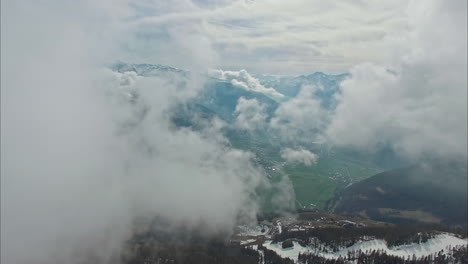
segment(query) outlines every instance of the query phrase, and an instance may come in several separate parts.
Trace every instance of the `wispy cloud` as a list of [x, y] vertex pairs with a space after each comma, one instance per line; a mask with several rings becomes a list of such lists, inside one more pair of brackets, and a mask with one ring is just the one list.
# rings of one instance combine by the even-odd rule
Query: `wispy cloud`
[[231, 82], [234, 86], [239, 87], [246, 90], [264, 94], [272, 98], [276, 99], [280, 99], [284, 97], [284, 95], [278, 92], [274, 89], [269, 87], [265, 87], [260, 83], [258, 79], [250, 75], [246, 70], [234, 71], [212, 70], [211, 73], [213, 77]]
[[314, 92], [318, 87], [311, 85], [307, 85], [302, 87], [298, 95], [291, 99], [280, 104], [274, 113], [269, 125], [272, 131], [280, 136], [280, 139], [286, 142], [295, 142], [314, 141], [319, 134], [327, 125], [328, 111], [322, 108], [320, 100], [314, 96]]
[[282, 150], [281, 151], [281, 156], [287, 163], [296, 164], [301, 164], [301, 163], [307, 166], [309, 166], [316, 163], [318, 159], [317, 155], [307, 150], [301, 148], [297, 149], [286, 148]]
[[350, 1], [342, 1], [338, 3], [325, 3], [321, 1], [309, 1], [299, 0], [286, 2], [273, 0], [263, 1], [245, 1], [241, 0], [221, 3], [209, 1], [202, 5], [186, 4], [179, 10], [173, 10], [168, 14], [142, 18], [137, 23], [144, 24], [166, 24], [173, 23], [190, 24], [197, 23], [204, 26], [198, 32], [209, 38], [223, 59], [217, 63], [219, 68], [240, 69], [244, 67], [255, 72], [283, 73], [305, 73], [319, 69], [325, 71], [341, 72], [358, 63], [368, 61], [381, 62], [385, 57], [385, 48], [387, 44], [387, 36], [398, 33], [402, 36], [406, 35], [407, 19], [405, 11], [406, 1], [394, 1], [386, 3]]
[[[208, 121], [200, 131], [174, 128], [167, 113], [174, 107], [194, 97], [203, 87], [203, 79], [197, 75], [181, 80], [170, 80], [156, 76], [142, 77], [130, 72], [117, 73], [102, 69], [104, 65], [120, 58], [131, 58], [133, 54], [130, 48], [121, 42], [123, 36], [134, 36], [134, 28], [125, 25], [136, 13], [120, 13], [130, 8], [127, 2], [82, 2], [75, 4], [64, 2], [9, 1], [2, 4], [2, 62], [1, 144], [2, 263], [88, 263], [91, 258], [98, 263], [118, 263], [123, 242], [130, 237], [135, 220], [158, 217], [167, 219], [174, 229], [178, 226], [203, 228], [205, 234], [229, 233], [238, 222], [254, 222], [258, 211], [254, 190], [260, 186], [268, 188], [265, 172], [253, 162], [254, 154], [230, 148], [221, 132], [223, 125], [219, 120]], [[171, 29], [169, 40], [164, 46], [167, 62], [183, 61], [192, 69], [208, 68], [207, 56], [217, 57], [208, 49], [210, 42], [187, 28]], [[105, 41], [102, 34], [110, 40]]]
[[267, 115], [265, 109], [266, 107], [260, 103], [255, 99], [246, 99], [242, 97], [238, 100], [235, 111], [236, 119], [235, 124], [237, 128], [245, 130], [257, 130], [265, 128]]
[[[1, 46], [2, 52], [1, 143], [2, 263], [83, 263], [91, 254], [101, 263], [114, 263], [135, 219], [142, 216], [162, 215], [176, 224], [192, 226], [208, 225], [211, 231], [230, 231], [237, 220], [254, 220], [258, 207], [253, 198], [256, 187], [266, 185], [264, 171], [255, 165], [252, 154], [230, 148], [223, 139], [221, 121], [215, 119], [198, 132], [187, 129], [176, 129], [170, 123], [167, 114], [173, 106], [193, 98], [203, 87], [203, 79], [195, 76], [179, 86], [158, 77], [142, 78], [130, 73], [117, 74], [102, 70], [101, 66], [116, 60], [167, 64], [199, 72], [219, 68], [232, 70], [217, 72], [221, 78], [247, 90], [262, 93], [274, 98], [283, 98], [278, 92], [262, 85], [246, 71], [281, 73], [308, 73], [317, 69], [328, 71], [350, 71], [351, 77], [343, 82], [336, 109], [331, 113], [323, 109], [313, 94], [315, 87], [306, 85], [297, 96], [280, 104], [271, 119], [264, 118], [262, 105], [252, 100], [239, 100], [237, 111], [239, 124], [246, 128], [257, 127], [265, 120], [267, 128], [291, 141], [326, 138], [335, 144], [369, 148], [387, 143], [408, 157], [419, 157], [430, 154], [467, 157], [466, 1], [391, 1], [383, 2], [361, 1], [220, 1], [85, 1], [79, 2], [2, 0]], [[292, 149], [283, 151], [283, 158], [311, 165], [317, 156], [305, 150]], [[292, 198], [289, 189], [278, 201], [288, 205]]]
[[378, 145], [391, 145], [400, 153], [410, 157], [420, 157], [426, 155], [437, 155], [443, 157], [457, 155], [467, 158], [467, 82], [466, 78], [467, 66], [467, 50], [466, 1], [443, 2], [438, 0], [425, 3], [413, 2], [408, 6], [409, 27], [410, 37], [407, 41], [392, 43], [388, 49], [389, 54], [400, 54], [384, 64], [361, 64], [351, 69], [351, 78], [342, 82], [342, 92], [339, 96], [339, 103], [327, 132], [328, 137], [338, 144], [347, 144], [371, 149]]

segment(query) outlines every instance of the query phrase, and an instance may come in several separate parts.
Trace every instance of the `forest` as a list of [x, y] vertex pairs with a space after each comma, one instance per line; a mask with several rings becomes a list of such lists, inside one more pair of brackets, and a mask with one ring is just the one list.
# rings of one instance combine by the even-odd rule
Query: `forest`
[[359, 240], [382, 239], [386, 241], [389, 247], [415, 243], [423, 243], [437, 234], [441, 232], [448, 232], [456, 234], [462, 238], [467, 238], [467, 230], [463, 228], [429, 224], [409, 224], [405, 225], [372, 226], [359, 228], [338, 228], [334, 227], [318, 228], [294, 231], [285, 230], [281, 233], [277, 234], [273, 237], [273, 242], [282, 242], [292, 238], [304, 246], [310, 246], [314, 247], [325, 246], [333, 251], [337, 251], [341, 247], [349, 247]]

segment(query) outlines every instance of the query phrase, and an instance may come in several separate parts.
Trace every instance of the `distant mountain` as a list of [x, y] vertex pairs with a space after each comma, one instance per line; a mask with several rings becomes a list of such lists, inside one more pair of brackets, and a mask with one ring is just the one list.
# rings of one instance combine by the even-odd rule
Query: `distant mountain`
[[237, 103], [239, 98], [243, 97], [246, 99], [255, 99], [260, 103], [266, 106], [266, 111], [269, 116], [273, 115], [274, 112], [278, 106], [277, 102], [262, 93], [246, 90], [233, 85], [229, 82], [212, 79], [206, 83], [206, 86], [202, 93], [194, 100], [199, 104], [204, 106], [214, 111], [223, 119], [227, 121], [233, 121], [235, 117], [234, 114]]
[[[241, 97], [248, 99], [256, 99], [267, 107], [267, 112], [270, 118], [278, 106], [278, 102], [264, 94], [250, 90], [243, 89], [229, 82], [198, 73], [193, 73], [189, 71], [168, 66], [156, 64], [138, 64], [121, 62], [117, 62], [110, 66], [112, 70], [120, 73], [129, 72], [134, 72], [139, 76], [163, 78], [179, 86], [184, 84], [193, 76], [197, 74], [206, 79], [205, 88], [198, 97], [194, 99], [194, 104], [200, 105], [212, 111], [226, 121], [232, 121], [237, 100]], [[294, 97], [299, 93], [302, 86], [307, 85], [316, 85], [318, 88], [315, 94], [321, 101], [324, 108], [329, 108], [334, 106], [334, 95], [339, 89], [339, 85], [349, 74], [330, 75], [318, 72], [309, 75], [291, 76], [255, 75], [263, 86], [274, 89], [283, 94], [289, 98]]]
[[347, 214], [358, 214], [376, 220], [398, 223], [421, 222], [467, 225], [467, 183], [467, 162], [442, 162], [436, 161], [429, 164], [422, 164], [401, 169], [392, 170], [378, 174], [360, 182], [354, 184], [336, 194], [334, 198], [328, 202], [328, 208], [336, 213]]
[[[251, 89], [243, 76], [233, 78], [234, 82], [212, 77], [207, 74], [196, 73], [167, 66], [154, 64], [135, 64], [119, 62], [110, 67], [114, 72], [125, 73], [132, 72], [139, 76], [163, 78], [165, 82], [181, 88], [188, 84], [194, 76], [203, 86], [193, 98], [172, 107], [168, 112], [173, 125], [177, 127], [182, 127], [200, 130], [206, 125], [205, 121], [217, 118], [229, 124], [221, 129], [232, 147], [254, 153], [256, 162], [266, 169], [270, 178], [274, 181], [279, 182], [285, 172], [291, 180], [294, 186], [298, 204], [310, 205], [312, 203], [321, 206], [334, 195], [335, 190], [340, 189], [350, 183], [372, 175], [381, 171], [373, 160], [373, 156], [366, 155], [355, 150], [346, 151], [336, 148], [330, 154], [330, 147], [325, 143], [318, 143], [302, 144], [301, 146], [321, 156], [316, 166], [288, 166], [283, 169], [284, 161], [280, 154], [283, 148], [298, 148], [292, 143], [286, 143], [280, 139], [278, 135], [267, 126], [258, 128], [254, 130], [244, 130], [235, 125], [236, 117], [235, 111], [239, 98], [254, 99], [264, 106], [267, 123], [273, 117], [277, 108], [283, 103], [297, 95], [303, 85], [317, 85], [314, 96], [321, 101], [324, 107], [333, 108], [334, 96], [339, 90], [339, 83], [346, 78], [348, 74], [334, 75], [329, 75], [322, 73], [298, 76], [285, 76], [261, 75], [255, 76], [264, 87], [276, 89], [286, 95], [280, 102], [263, 93]], [[145, 109], [141, 109], [139, 118], [142, 119], [145, 113]], [[138, 95], [134, 95], [132, 100], [138, 100]], [[135, 125], [129, 122], [128, 127]]]
[[[204, 87], [200, 90], [198, 94], [187, 102], [182, 103], [174, 107], [171, 111], [171, 119], [174, 124], [179, 127], [190, 127], [194, 129], [200, 129], [202, 125], [199, 120], [209, 120], [216, 117], [230, 124], [234, 124], [236, 116], [235, 111], [239, 98], [254, 99], [264, 106], [268, 118], [272, 117], [279, 104], [278, 102], [272, 99], [263, 93], [245, 89], [228, 81], [223, 80], [199, 73], [195, 73], [173, 67], [155, 64], [135, 64], [118, 62], [110, 66], [113, 71], [121, 73], [130, 72], [134, 72], [140, 76], [161, 78], [173, 84], [177, 87], [186, 85], [192, 76], [202, 79]], [[230, 128], [224, 131], [226, 136], [236, 147], [252, 149], [259, 144], [267, 144], [271, 143], [268, 136], [265, 131], [258, 131], [251, 133]]]
[[350, 75], [348, 74], [330, 75], [320, 72], [316, 72], [308, 75], [292, 76], [259, 75], [254, 76], [259, 79], [260, 83], [266, 87], [271, 87], [283, 94], [289, 97], [295, 97], [304, 85], [314, 85], [318, 87], [315, 95], [322, 100], [322, 106], [326, 108], [332, 108], [334, 105], [333, 96], [339, 89], [340, 83]]
[[[137, 64], [118, 62], [110, 66], [112, 70], [120, 73], [129, 72], [134, 72], [138, 75], [146, 77], [159, 77], [179, 85], [183, 85], [189, 79], [191, 75], [198, 74], [200, 78], [205, 78], [204, 87], [199, 95], [189, 102], [191, 110], [200, 110], [202, 114], [207, 112], [212, 112], [210, 117], [215, 115], [228, 122], [234, 120], [234, 112], [239, 98], [243, 97], [247, 99], [255, 99], [266, 106], [267, 113], [271, 115], [277, 107], [278, 103], [262, 93], [244, 89], [234, 85], [230, 82], [214, 78], [198, 73], [192, 73], [189, 71], [163, 65], [155, 64]], [[183, 111], [178, 111], [179, 116]]]
[[187, 76], [191, 73], [188, 71], [168, 66], [157, 64], [138, 64], [121, 62], [117, 62], [110, 66], [111, 69], [115, 71], [120, 73], [132, 71], [137, 73], [138, 75], [145, 76], [167, 76], [167, 74], [177, 74], [180, 76]]

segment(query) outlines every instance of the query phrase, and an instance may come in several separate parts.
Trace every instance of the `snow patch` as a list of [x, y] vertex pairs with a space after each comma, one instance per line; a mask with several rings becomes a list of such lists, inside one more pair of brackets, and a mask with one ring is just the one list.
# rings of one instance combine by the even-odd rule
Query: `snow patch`
[[419, 244], [415, 243], [393, 247], [389, 248], [385, 240], [376, 239], [365, 241], [356, 242], [352, 247], [344, 248], [336, 252], [329, 253], [321, 252], [309, 246], [305, 247], [301, 246], [298, 242], [293, 241], [293, 247], [283, 249], [281, 243], [274, 243], [270, 240], [267, 241], [262, 245], [266, 248], [274, 251], [283, 258], [289, 258], [297, 262], [299, 253], [309, 252], [314, 253], [329, 259], [335, 259], [339, 257], [346, 257], [349, 251], [356, 251], [360, 250], [364, 252], [367, 250], [371, 251], [374, 250], [385, 250], [387, 254], [402, 257], [413, 256], [420, 257], [436, 253], [442, 250], [446, 250], [450, 246], [452, 247], [468, 245], [468, 239], [461, 239], [452, 234], [442, 233], [428, 240], [427, 242]]
[[248, 239], [240, 242], [241, 245], [245, 245], [256, 241], [256, 239]]
[[278, 231], [280, 234], [282, 233], [282, 229], [281, 222], [279, 222], [277, 223]]

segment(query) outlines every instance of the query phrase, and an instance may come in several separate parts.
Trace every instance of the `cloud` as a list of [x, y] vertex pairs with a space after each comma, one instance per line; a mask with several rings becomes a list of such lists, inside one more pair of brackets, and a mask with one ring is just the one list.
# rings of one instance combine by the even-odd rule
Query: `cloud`
[[273, 197], [271, 197], [271, 202], [274, 206], [273, 210], [275, 213], [284, 214], [290, 212], [292, 208], [295, 208], [296, 204], [296, 198], [292, 182], [291, 182], [290, 178], [285, 175], [283, 175], [275, 184], [272, 188]]
[[[230, 148], [220, 131], [223, 126], [218, 119], [208, 122], [200, 132], [175, 128], [167, 114], [173, 106], [193, 98], [204, 87], [202, 78], [194, 77], [187, 82], [179, 82], [158, 77], [141, 77], [129, 72], [119, 74], [101, 68], [117, 58], [138, 57], [121, 41], [122, 36], [133, 36], [131, 27], [126, 23], [136, 14], [120, 10], [131, 10], [127, 2], [81, 2], [77, 5], [59, 2], [9, 1], [2, 3], [2, 43], [1, 153], [2, 263], [83, 263], [92, 260], [97, 263], [118, 263], [123, 243], [131, 236], [135, 222], [142, 218], [162, 217], [173, 224], [172, 228], [179, 226], [203, 228], [204, 234], [229, 233], [236, 223], [254, 221], [258, 208], [255, 191], [258, 186], [268, 187], [264, 171], [255, 165], [251, 153]], [[185, 63], [194, 68], [208, 65], [197, 56], [207, 52], [209, 45], [202, 36], [201, 45], [188, 45], [184, 36], [178, 30], [167, 43], [180, 43], [171, 50], [164, 46], [173, 56], [174, 63], [185, 57]], [[186, 54], [198, 54], [188, 56], [178, 53], [181, 46]], [[109, 41], [102, 40], [102, 33], [109, 37]]]
[[212, 70], [212, 76], [219, 79], [231, 82], [234, 86], [239, 87], [246, 90], [264, 94], [270, 97], [275, 99], [279, 99], [284, 97], [284, 95], [278, 92], [272, 88], [267, 88], [260, 84], [259, 80], [249, 74], [246, 70], [234, 71]]
[[467, 84], [466, 75], [467, 69], [466, 54], [466, 1], [447, 2], [443, 1], [431, 1], [426, 3], [412, 2], [408, 7], [408, 12], [410, 31], [408, 40], [403, 42], [394, 42], [387, 47], [390, 54], [401, 54], [384, 64], [369, 63], [358, 65], [351, 69], [351, 78], [342, 82], [342, 91], [338, 98], [339, 102], [326, 133], [333, 142], [342, 145], [349, 145], [372, 150], [379, 146], [390, 146], [406, 157], [417, 158], [436, 155], [440, 157], [467, 156]]
[[265, 105], [261, 104], [255, 99], [245, 99], [244, 97], [240, 97], [236, 106], [235, 112], [236, 118], [235, 124], [237, 128], [245, 130], [257, 130], [265, 127], [267, 115], [265, 111]]
[[[271, 131], [280, 134], [280, 138], [288, 141], [321, 140], [324, 136], [331, 142], [341, 145], [351, 145], [369, 150], [388, 145], [406, 156], [419, 157], [429, 154], [456, 153], [466, 157], [466, 80], [466, 10], [464, 1], [445, 2], [395, 1], [388, 3], [345, 1], [338, 3], [324, 3], [320, 1], [292, 1], [285, 4], [272, 0], [259, 2], [239, 1], [218, 5], [213, 2], [208, 2], [201, 5], [189, 5], [183, 10], [174, 10], [158, 19], [172, 19], [184, 23], [201, 25], [197, 32], [209, 39], [222, 60], [217, 62], [221, 68], [245, 68], [250, 71], [278, 73], [309, 73], [315, 69], [335, 71], [349, 71], [353, 76], [342, 84], [341, 93], [336, 99], [340, 101], [333, 115], [323, 110], [310, 94], [305, 94], [281, 104], [270, 123]], [[235, 72], [229, 79], [244, 89], [262, 90]], [[147, 19], [138, 21], [143, 24], [164, 24], [163, 20], [156, 22]]]
[[132, 71], [128, 71], [123, 73], [119, 76], [121, 80], [120, 85], [121, 86], [133, 86], [136, 81], [139, 77], [136, 72]]
[[318, 159], [317, 155], [307, 150], [301, 148], [297, 149], [286, 148], [281, 150], [281, 158], [283, 158], [287, 163], [291, 163], [293, 164], [297, 163], [301, 163], [307, 166], [311, 166], [311, 165], [316, 163]]
[[466, 139], [467, 127], [466, 35], [466, 3], [460, 2], [446, 3], [442, 1], [431, 1], [425, 4], [415, 1], [406, 6], [406, 20], [409, 28], [401, 30], [401, 34], [389, 34], [384, 35], [386, 57], [381, 63], [373, 62], [361, 63], [351, 68], [349, 77], [343, 81], [334, 99], [338, 105], [331, 112], [321, 107], [319, 98], [313, 95], [317, 87], [304, 85], [297, 96], [281, 103], [275, 112], [269, 124], [269, 131], [277, 136], [282, 142], [305, 143], [319, 140], [340, 146], [351, 146], [365, 151], [374, 152], [384, 148], [391, 148], [400, 156], [413, 160], [419, 160], [425, 157], [467, 157], [467, 143]]
[[404, 35], [407, 26], [406, 1], [394, 1], [386, 3], [348, 0], [337, 3], [326, 3], [316, 0], [294, 0], [286, 3], [277, 0], [255, 1], [238, 0], [229, 3], [214, 1], [203, 1], [203, 5], [197, 4], [187, 4], [178, 10], [172, 10], [163, 16], [156, 16], [139, 20], [140, 25], [183, 24], [198, 24], [203, 26], [201, 33], [212, 41], [213, 47], [223, 60], [219, 61], [218, 68], [231, 69], [245, 68], [252, 72], [263, 72], [283, 74], [301, 74], [316, 70], [336, 72], [342, 72], [355, 65], [367, 61], [383, 62], [386, 56], [385, 52], [387, 43], [382, 40], [388, 35]]
[[282, 141], [291, 142], [295, 142], [314, 141], [319, 134], [320, 131], [323, 130], [327, 123], [327, 111], [322, 108], [320, 104], [320, 100], [313, 95], [317, 88], [316, 86], [306, 85], [301, 88], [301, 89], [297, 96], [284, 102], [277, 108], [269, 125], [272, 132], [276, 133]]
[[[203, 226], [208, 233], [229, 232], [238, 220], [253, 221], [258, 208], [255, 199], [255, 188], [266, 185], [264, 171], [255, 165], [252, 154], [230, 148], [221, 134], [222, 122], [215, 119], [198, 132], [175, 128], [169, 121], [168, 112], [173, 106], [193, 98], [203, 88], [203, 79], [193, 75], [189, 82], [176, 82], [156, 77], [141, 78], [131, 73], [118, 74], [103, 70], [100, 66], [117, 60], [159, 63], [202, 72], [208, 68], [245, 68], [249, 70], [288, 73], [308, 72], [312, 69], [343, 71], [351, 67], [351, 78], [343, 82], [335, 112], [330, 116], [313, 96], [314, 86], [304, 86], [298, 96], [281, 104], [271, 119], [270, 129], [290, 141], [312, 141], [323, 134], [332, 143], [367, 148], [388, 144], [411, 158], [429, 154], [467, 157], [466, 1], [403, 1], [382, 3], [346, 1], [338, 3], [319, 1], [238, 1], [217, 5], [214, 1], [193, 3], [187, 0], [166, 2], [85, 1], [74, 4], [57, 1], [6, 1], [2, 2], [1, 77], [1, 153], [2, 263], [84, 263], [92, 256], [99, 263], [117, 263], [122, 244], [131, 234], [131, 229], [138, 218], [160, 216], [170, 220], [174, 225]], [[237, 72], [218, 70], [215, 74], [241, 88], [261, 93], [277, 99], [283, 97], [276, 90], [263, 86], [245, 70]], [[263, 118], [261, 105], [245, 99], [238, 108], [241, 123], [252, 127]], [[284, 149], [284, 158], [312, 164], [317, 156], [303, 149]], [[284, 204], [291, 200], [286, 195], [275, 199]]]

